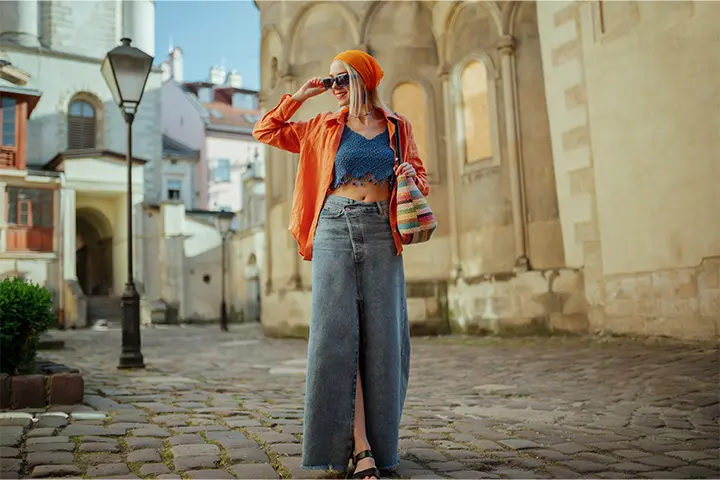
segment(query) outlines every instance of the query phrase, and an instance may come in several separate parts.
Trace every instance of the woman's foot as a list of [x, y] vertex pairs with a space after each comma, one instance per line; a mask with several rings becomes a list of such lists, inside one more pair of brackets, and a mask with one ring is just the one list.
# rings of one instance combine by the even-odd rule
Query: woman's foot
[[357, 479], [372, 480], [380, 480], [379, 472], [376, 467], [375, 460], [370, 450], [362, 450], [354, 454], [354, 460], [355, 468], [353, 478]]

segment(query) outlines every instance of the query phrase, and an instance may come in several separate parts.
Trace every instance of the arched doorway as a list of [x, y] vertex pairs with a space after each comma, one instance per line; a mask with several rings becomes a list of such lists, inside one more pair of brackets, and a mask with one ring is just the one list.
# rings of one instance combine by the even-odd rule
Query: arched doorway
[[120, 292], [113, 292], [113, 233], [110, 223], [102, 213], [92, 208], [81, 208], [76, 211], [76, 233], [77, 237], [76, 266], [77, 277], [85, 296], [117, 296]]
[[244, 309], [244, 318], [245, 322], [261, 322], [261, 317], [260, 278], [257, 263], [257, 257], [252, 253], [249, 257], [245, 270], [246, 298]]

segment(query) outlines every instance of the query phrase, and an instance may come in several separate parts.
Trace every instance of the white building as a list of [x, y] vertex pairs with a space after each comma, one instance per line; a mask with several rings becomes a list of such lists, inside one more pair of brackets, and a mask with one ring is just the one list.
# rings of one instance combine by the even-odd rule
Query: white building
[[[0, 165], [0, 275], [20, 274], [49, 288], [55, 295], [60, 315], [70, 324], [85, 323], [85, 301], [88, 296], [88, 317], [119, 315], [119, 298], [127, 278], [127, 193], [125, 157], [126, 141], [124, 120], [110, 93], [100, 72], [101, 62], [107, 52], [118, 45], [121, 37], [131, 37], [132, 45], [154, 56], [154, 0], [91, 1], [87, 2], [22, 0], [0, 2], [0, 56], [28, 74], [29, 80], [20, 93], [5, 80], [0, 80], [3, 118], [14, 118], [3, 123], [3, 151], [13, 151], [14, 158]], [[160, 124], [160, 71], [154, 71], [150, 75], [134, 125], [133, 205], [133, 218], [144, 200], [158, 201], [161, 197], [159, 166], [162, 152]], [[135, 269], [139, 282], [143, 279], [141, 243], [136, 241]]]

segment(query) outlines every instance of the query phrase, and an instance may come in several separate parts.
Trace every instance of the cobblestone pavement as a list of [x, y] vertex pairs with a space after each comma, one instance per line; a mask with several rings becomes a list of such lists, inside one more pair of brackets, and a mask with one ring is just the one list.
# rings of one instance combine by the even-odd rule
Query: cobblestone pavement
[[[419, 478], [720, 478], [720, 423], [718, 350], [712, 345], [687, 345], [656, 341], [565, 339], [488, 339], [442, 338], [414, 340], [410, 389], [401, 434], [402, 464], [393, 476]], [[45, 352], [42, 357], [82, 369], [86, 380], [85, 405], [50, 409], [56, 413], [2, 414], [0, 432], [3, 478], [32, 477], [139, 478], [315, 478], [329, 475], [299, 470], [306, 342], [264, 339], [257, 326], [235, 326], [228, 335], [211, 326], [143, 330], [143, 352], [149, 368], [141, 372], [117, 371], [120, 331], [71, 331], [52, 334], [68, 343], [65, 351]]]

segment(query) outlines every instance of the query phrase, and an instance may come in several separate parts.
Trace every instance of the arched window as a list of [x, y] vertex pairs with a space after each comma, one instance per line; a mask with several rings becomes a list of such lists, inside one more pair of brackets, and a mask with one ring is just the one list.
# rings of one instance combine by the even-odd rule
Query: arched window
[[95, 108], [89, 101], [82, 99], [76, 99], [71, 102], [68, 117], [68, 150], [92, 149], [96, 148], [97, 130], [97, 113]]
[[426, 96], [424, 90], [418, 84], [408, 82], [399, 84], [392, 93], [392, 109], [409, 119], [412, 125], [414, 138], [418, 148], [418, 153], [420, 157], [424, 162], [428, 162], [427, 147], [428, 112]]
[[465, 150], [465, 162], [471, 163], [492, 158], [494, 154], [491, 138], [491, 124], [488, 83], [488, 72], [486, 66], [481, 61], [472, 61], [463, 68], [460, 77], [462, 101], [462, 115]]

